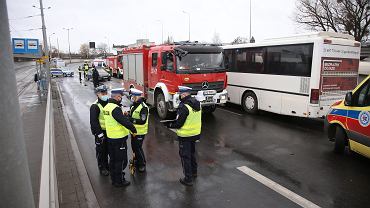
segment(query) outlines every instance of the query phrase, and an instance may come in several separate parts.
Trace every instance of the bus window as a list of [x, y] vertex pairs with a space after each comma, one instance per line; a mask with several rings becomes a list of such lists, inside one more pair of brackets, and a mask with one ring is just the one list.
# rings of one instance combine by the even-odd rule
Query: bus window
[[312, 59], [313, 48], [313, 44], [301, 44], [299, 45], [295, 45], [277, 46], [267, 47], [266, 52], [267, 50], [267, 63], [265, 73], [270, 74], [284, 75], [293, 76], [301, 76], [310, 77], [311, 73]]

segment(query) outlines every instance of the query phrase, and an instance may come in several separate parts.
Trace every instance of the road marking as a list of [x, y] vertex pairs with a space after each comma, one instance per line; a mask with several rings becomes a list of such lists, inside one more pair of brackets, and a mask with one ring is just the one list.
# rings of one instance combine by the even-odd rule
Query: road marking
[[218, 108], [216, 109], [221, 110], [235, 115], [242, 116], [243, 114], [236, 113], [228, 110], [226, 110], [222, 108]]
[[319, 208], [319, 206], [308, 200], [300, 196], [286, 188], [273, 181], [245, 166], [240, 166], [242, 167], [237, 167], [237, 169], [251, 177], [278, 193], [287, 198], [293, 202], [303, 207], [315, 208]]

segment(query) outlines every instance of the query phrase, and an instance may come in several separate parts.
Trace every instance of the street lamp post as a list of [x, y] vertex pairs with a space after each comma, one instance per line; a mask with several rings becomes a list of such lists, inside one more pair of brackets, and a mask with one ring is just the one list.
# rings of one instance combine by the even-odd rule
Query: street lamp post
[[188, 15], [188, 34], [189, 32], [188, 37], [190, 43], [191, 38], [190, 40], [190, 13], [189, 13], [185, 11], [182, 12]]
[[[50, 44], [49, 50], [52, 50], [51, 41], [51, 36], [56, 34], [54, 33], [53, 33], [49, 35], [49, 46]], [[50, 51], [50, 58], [52, 58], [52, 55]]]
[[70, 44], [70, 35], [69, 34], [70, 30], [73, 30], [73, 28], [63, 28], [63, 29], [68, 31], [68, 38], [69, 52], [69, 56], [70, 62], [71, 64], [71, 59]]
[[253, 0], [250, 0], [250, 34], [249, 39], [250, 41], [252, 37], [251, 33], [252, 35], [252, 28], [251, 23], [252, 25], [251, 14], [251, 1]]

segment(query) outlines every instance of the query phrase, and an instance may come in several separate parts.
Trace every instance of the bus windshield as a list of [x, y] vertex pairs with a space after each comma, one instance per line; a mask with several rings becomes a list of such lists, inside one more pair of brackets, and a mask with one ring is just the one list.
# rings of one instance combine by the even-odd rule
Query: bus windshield
[[177, 56], [177, 69], [178, 73], [202, 73], [207, 72], [205, 73], [217, 72], [221, 72], [225, 71], [225, 69], [223, 63], [223, 55], [220, 51], [219, 53], [189, 53], [183, 56]]

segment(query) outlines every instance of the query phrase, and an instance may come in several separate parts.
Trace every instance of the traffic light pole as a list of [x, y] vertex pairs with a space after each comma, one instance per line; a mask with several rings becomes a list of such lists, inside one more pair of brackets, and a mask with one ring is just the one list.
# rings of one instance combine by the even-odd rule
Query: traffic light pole
[[17, 94], [16, 78], [14, 68], [12, 50], [10, 44], [10, 38], [6, 0], [0, 0], [0, 46], [1, 50], [0, 57], [0, 69], [1, 73], [0, 80], [0, 93], [2, 97], [0, 100], [0, 113], [1, 117], [0, 122], [1, 135], [0, 142], [0, 185], [1, 207], [28, 208], [35, 208], [34, 201], [29, 170], [22, 124], [19, 104]]

